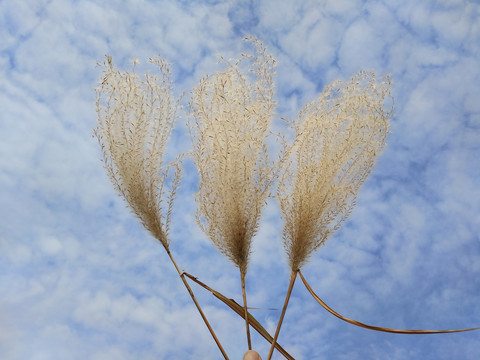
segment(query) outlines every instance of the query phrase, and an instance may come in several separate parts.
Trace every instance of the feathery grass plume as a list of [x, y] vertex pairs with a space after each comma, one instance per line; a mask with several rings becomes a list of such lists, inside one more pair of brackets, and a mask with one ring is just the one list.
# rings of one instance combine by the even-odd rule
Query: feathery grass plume
[[[150, 62], [158, 67], [161, 76], [145, 74], [144, 78], [139, 78], [134, 71], [122, 72], [115, 69], [111, 57], [109, 55], [103, 65], [103, 78], [98, 89], [96, 106], [98, 117], [98, 124], [94, 132], [101, 146], [106, 170], [116, 190], [122, 195], [145, 228], [162, 244], [178, 273], [224, 358], [229, 359], [204, 314], [184, 276], [174, 259], [169, 249], [169, 227], [173, 208], [173, 204], [182, 174], [180, 164], [181, 156], [168, 165], [164, 163], [165, 148], [175, 123], [178, 101], [173, 99], [170, 66], [166, 61], [160, 58], [150, 59]], [[173, 167], [176, 171], [170, 180], [169, 172]], [[135, 60], [134, 65], [139, 62]]]
[[[174, 100], [171, 94], [170, 68], [167, 62], [161, 59], [151, 59], [150, 62], [158, 66], [162, 77], [146, 73], [143, 79], [139, 78], [134, 71], [124, 72], [116, 70], [111, 57], [108, 55], [104, 65], [103, 78], [97, 90], [97, 103], [98, 125], [94, 132], [101, 146], [106, 170], [115, 188], [124, 198], [146, 229], [167, 248], [169, 244], [168, 232], [173, 203], [181, 176], [181, 170], [178, 160], [166, 166], [163, 159], [167, 142], [174, 126], [178, 101]], [[169, 170], [175, 167], [175, 174], [168, 191], [166, 187]]]
[[330, 235], [340, 228], [351, 212], [360, 188], [367, 178], [384, 146], [389, 124], [392, 113], [384, 109], [384, 102], [390, 95], [390, 81], [388, 77], [377, 83], [374, 73], [361, 71], [348, 82], [337, 82], [327, 87], [318, 99], [306, 105], [300, 112], [298, 117], [292, 124], [295, 131], [295, 139], [290, 150], [290, 159], [286, 163], [280, 178], [277, 196], [280, 204], [284, 220], [283, 238], [291, 269], [295, 271], [303, 266], [313, 252], [326, 242]]
[[[252, 238], [257, 231], [262, 209], [265, 203], [275, 176], [275, 167], [269, 160], [266, 142], [275, 106], [273, 84], [275, 60], [266, 51], [262, 44], [255, 39], [248, 38], [256, 47], [256, 56], [246, 55], [234, 63], [222, 59], [226, 66], [225, 70], [201, 79], [200, 84], [193, 90], [190, 111], [194, 120], [189, 124], [193, 145], [192, 157], [199, 173], [199, 187], [196, 195], [198, 224], [214, 245], [238, 267], [240, 271], [245, 303], [244, 280], [247, 270]], [[251, 63], [250, 74], [245, 74], [241, 66], [245, 64], [245, 59]], [[250, 345], [247, 322], [247, 337]]]
[[391, 98], [389, 77], [377, 82], [373, 73], [361, 71], [346, 82], [336, 82], [327, 87], [318, 99], [306, 105], [300, 112], [298, 118], [291, 123], [295, 133], [295, 138], [290, 148], [286, 150], [290, 157], [285, 162], [280, 176], [277, 197], [279, 201], [284, 221], [283, 240], [292, 273], [289, 287], [268, 359], [271, 358], [298, 270], [306, 263], [310, 255], [324, 243], [338, 229], [351, 213], [360, 188], [367, 178], [384, 146], [389, 124], [392, 113], [384, 109], [385, 98]]
[[273, 167], [269, 160], [266, 143], [275, 103], [273, 99], [273, 86], [274, 60], [265, 50], [259, 42], [255, 41], [259, 57], [250, 57], [254, 62], [252, 71], [256, 76], [256, 81], [252, 82], [239, 68], [241, 60], [233, 64], [228, 62], [224, 71], [202, 79], [198, 87], [194, 89], [190, 109], [194, 120], [190, 125], [193, 147], [192, 155], [199, 174], [199, 187], [196, 195], [198, 224], [215, 246], [237, 266], [242, 273], [246, 273], [250, 251], [251, 241], [258, 227], [258, 223], [273, 180]]

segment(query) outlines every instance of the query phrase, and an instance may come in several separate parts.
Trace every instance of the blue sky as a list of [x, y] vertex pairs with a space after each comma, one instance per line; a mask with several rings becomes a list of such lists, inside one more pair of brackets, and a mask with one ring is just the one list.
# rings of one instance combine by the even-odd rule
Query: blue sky
[[[480, 326], [480, 4], [476, 1], [368, 1], [338, 0], [316, 1], [273, 0], [259, 1], [136, 1], [1, 0], [0, 13], [0, 357], [5, 360], [44, 359], [218, 359], [222, 358], [161, 246], [145, 232], [114, 191], [102, 167], [98, 145], [91, 133], [96, 121], [94, 88], [101, 74], [95, 63], [109, 53], [120, 67], [129, 69], [134, 58], [145, 64], [147, 58], [160, 54], [172, 64], [176, 93], [188, 92], [204, 74], [217, 71], [218, 54], [234, 58], [245, 50], [244, 35], [256, 35], [277, 59], [277, 117], [294, 117], [301, 106], [312, 99], [331, 81], [348, 78], [361, 68], [392, 76], [395, 111], [387, 146], [372, 175], [363, 188], [350, 219], [311, 260], [302, 271], [318, 295], [340, 314], [369, 324], [388, 327], [440, 329]], [[324, 311], [297, 281], [278, 342], [297, 359], [480, 359], [480, 332], [445, 335], [412, 336], [377, 333], [346, 324]], [[186, 161], [184, 183], [176, 204], [171, 247], [181, 267], [229, 297], [242, 300], [238, 271], [216, 251], [195, 224], [193, 193], [197, 179], [192, 163]], [[256, 238], [247, 279], [249, 306], [281, 308], [288, 283], [289, 271], [281, 243], [281, 217], [274, 199], [268, 203]], [[246, 349], [243, 321], [202, 289], [191, 285], [231, 359], [240, 359]], [[171, 156], [191, 148], [183, 111], [169, 147]], [[280, 311], [251, 310], [267, 329], [273, 333]], [[254, 335], [253, 346], [265, 358], [269, 348], [266, 342]]]

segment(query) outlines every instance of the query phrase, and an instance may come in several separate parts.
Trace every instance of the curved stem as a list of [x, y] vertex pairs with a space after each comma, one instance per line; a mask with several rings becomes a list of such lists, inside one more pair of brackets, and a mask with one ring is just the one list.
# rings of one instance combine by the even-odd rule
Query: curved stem
[[185, 278], [184, 274], [180, 270], [169, 250], [166, 246], [165, 249], [176, 269], [185, 286], [197, 308], [199, 312], [207, 327], [215, 341], [225, 360], [229, 360], [228, 356], [226, 355], [225, 351], [222, 346], [214, 331], [208, 321], [201, 308], [194, 295], [194, 294]]
[[297, 274], [298, 271], [292, 271], [291, 277], [287, 293], [282, 311], [276, 330], [270, 349], [267, 360], [270, 360], [273, 354], [275, 347], [275, 346], [285, 314], [286, 310], [295, 281]]
[[368, 325], [352, 319], [347, 318], [338, 313], [328, 306], [312, 289], [299, 269], [299, 274], [304, 284], [307, 289], [317, 302], [329, 312], [340, 319], [354, 325], [368, 329], [376, 331], [392, 333], [405, 334], [436, 334], [445, 333], [464, 332], [468, 331], [479, 330], [480, 327], [459, 329], [445, 330], [419, 330], [397, 329], [376, 326]]
[[247, 302], [246, 296], [245, 281], [245, 275], [241, 270], [241, 281], [243, 300], [244, 310], [244, 314], [246, 329], [246, 333], [248, 346], [248, 350], [252, 350], [251, 339], [250, 334], [248, 317]]

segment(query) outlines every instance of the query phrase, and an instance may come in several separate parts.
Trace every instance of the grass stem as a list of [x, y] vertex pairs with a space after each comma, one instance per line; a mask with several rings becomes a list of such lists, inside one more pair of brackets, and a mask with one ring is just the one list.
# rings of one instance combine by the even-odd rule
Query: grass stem
[[280, 330], [286, 310], [293, 288], [297, 274], [297, 269], [296, 271], [292, 271], [291, 277], [287, 293], [282, 311], [276, 330], [270, 349], [267, 359], [268, 360], [270, 360], [273, 354], [275, 347], [276, 342], [279, 335]]
[[200, 306], [195, 297], [193, 292], [185, 278], [184, 274], [180, 270], [169, 250], [167, 247], [165, 247], [166, 251], [175, 267], [186, 288], [189, 293], [199, 312], [207, 327], [215, 341], [225, 360], [229, 360], [227, 355], [215, 333], [208, 321]]
[[252, 350], [252, 347], [250, 334], [248, 317], [247, 302], [246, 296], [245, 281], [245, 275], [242, 271], [241, 274], [241, 282], [243, 299], [244, 311], [245, 318], [246, 332], [248, 346], [248, 350]]

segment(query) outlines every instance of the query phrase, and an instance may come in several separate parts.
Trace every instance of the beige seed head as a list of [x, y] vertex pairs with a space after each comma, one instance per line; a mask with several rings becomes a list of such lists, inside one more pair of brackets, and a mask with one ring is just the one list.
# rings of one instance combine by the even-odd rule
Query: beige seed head
[[[197, 221], [204, 232], [218, 249], [240, 268], [242, 274], [246, 274], [252, 238], [257, 230], [261, 212], [273, 181], [273, 166], [268, 157], [266, 142], [274, 108], [273, 91], [274, 60], [265, 50], [260, 42], [253, 40], [257, 50], [257, 56], [246, 56], [234, 63], [226, 61], [226, 70], [204, 78], [193, 91], [190, 110], [193, 120], [189, 124], [193, 146], [192, 157], [199, 172], [199, 189], [196, 195], [197, 207]], [[246, 75], [240, 67], [248, 60], [254, 65]]]
[[375, 79], [375, 74], [361, 71], [348, 82], [336, 82], [325, 89], [318, 99], [308, 104], [301, 110], [297, 119], [291, 124], [295, 131], [295, 138], [292, 145], [285, 151], [290, 155], [285, 163], [280, 177], [277, 197], [279, 201], [284, 220], [283, 241], [288, 255], [290, 268], [294, 271], [301, 268], [312, 253], [322, 245], [342, 224], [351, 212], [361, 185], [365, 182], [385, 144], [391, 112], [383, 110], [385, 99], [390, 96], [390, 82], [387, 76], [380, 84]]
[[[121, 72], [115, 69], [111, 56], [107, 58], [103, 65], [103, 79], [96, 90], [97, 94], [96, 108], [98, 116], [98, 124], [94, 132], [101, 146], [106, 170], [115, 188], [124, 198], [147, 230], [168, 249], [168, 231], [173, 203], [181, 176], [181, 169], [178, 160], [166, 166], [163, 161], [166, 144], [174, 125], [178, 102], [172, 96], [169, 64], [161, 59], [153, 59], [149, 61], [159, 67], [160, 77], [146, 73], [143, 78], [139, 78], [134, 71], [128, 72]], [[172, 166], [176, 170], [168, 190], [166, 185], [169, 171]]]

